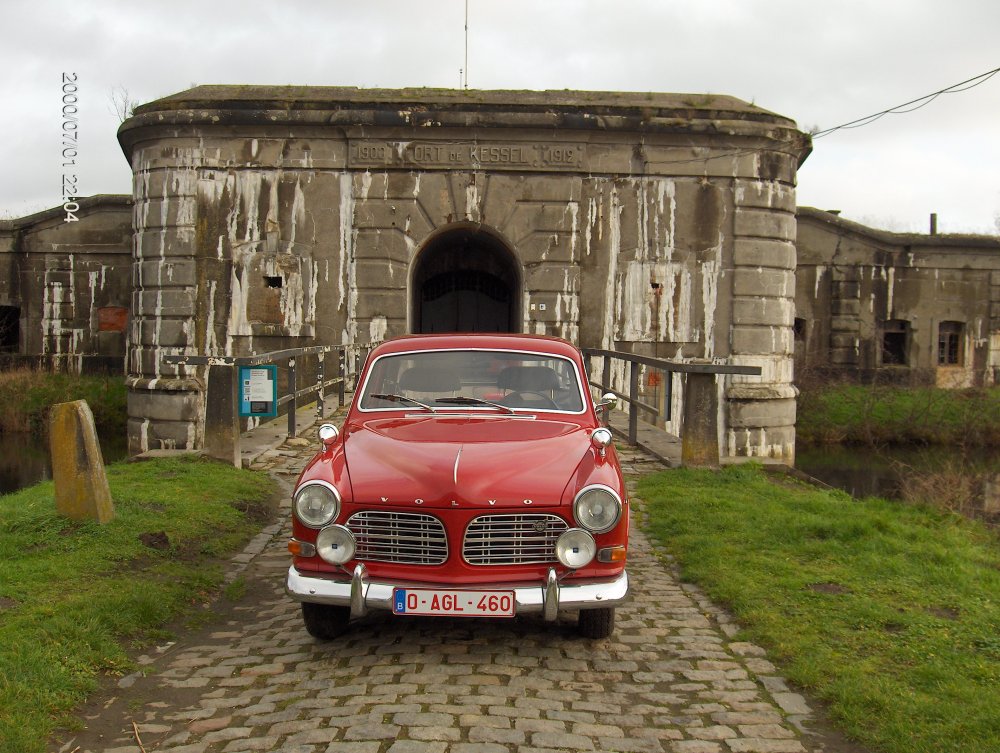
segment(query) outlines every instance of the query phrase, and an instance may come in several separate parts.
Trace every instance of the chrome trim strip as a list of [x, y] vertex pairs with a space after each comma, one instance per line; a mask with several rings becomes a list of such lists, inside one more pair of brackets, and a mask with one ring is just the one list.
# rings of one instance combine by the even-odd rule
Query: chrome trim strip
[[[392, 611], [393, 589], [397, 587], [450, 588], [446, 585], [379, 581], [369, 580], [363, 567], [358, 565], [350, 581], [301, 573], [293, 566], [289, 568], [286, 583], [286, 592], [294, 601], [347, 606], [352, 607], [352, 617], [372, 611]], [[546, 618], [554, 611], [614, 607], [626, 602], [629, 590], [629, 579], [626, 571], [608, 581], [563, 584], [550, 585], [554, 569], [550, 569], [548, 581], [531, 586], [495, 584], [474, 586], [482, 590], [513, 590], [515, 595], [515, 614], [541, 613]]]

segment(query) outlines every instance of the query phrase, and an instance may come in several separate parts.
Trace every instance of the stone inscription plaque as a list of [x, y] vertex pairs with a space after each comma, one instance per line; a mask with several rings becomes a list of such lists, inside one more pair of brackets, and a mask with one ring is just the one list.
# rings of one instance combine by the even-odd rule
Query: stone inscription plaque
[[578, 145], [554, 143], [533, 143], [527, 142], [491, 144], [369, 140], [359, 141], [351, 141], [349, 152], [349, 167], [391, 167], [443, 169], [466, 168], [476, 169], [555, 170], [580, 168], [583, 160], [582, 147]]

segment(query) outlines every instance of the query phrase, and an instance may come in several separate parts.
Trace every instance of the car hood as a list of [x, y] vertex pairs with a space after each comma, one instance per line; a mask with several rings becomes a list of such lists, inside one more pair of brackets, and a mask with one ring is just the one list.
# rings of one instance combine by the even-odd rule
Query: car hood
[[343, 443], [355, 503], [405, 507], [511, 509], [557, 506], [568, 483], [590, 447], [588, 430], [571, 422], [517, 418], [413, 417], [369, 420], [349, 431]]

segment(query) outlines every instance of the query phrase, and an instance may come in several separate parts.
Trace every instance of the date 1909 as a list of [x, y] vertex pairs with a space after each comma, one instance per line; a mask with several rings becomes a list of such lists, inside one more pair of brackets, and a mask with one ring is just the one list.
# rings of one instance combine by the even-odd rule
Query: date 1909
[[79, 150], [78, 86], [76, 73], [62, 73], [62, 98], [61, 123], [62, 149], [61, 153], [63, 170], [61, 195], [65, 214], [65, 223], [78, 221], [77, 213], [79, 209], [78, 199], [79, 195], [77, 183], [78, 177], [75, 172]]

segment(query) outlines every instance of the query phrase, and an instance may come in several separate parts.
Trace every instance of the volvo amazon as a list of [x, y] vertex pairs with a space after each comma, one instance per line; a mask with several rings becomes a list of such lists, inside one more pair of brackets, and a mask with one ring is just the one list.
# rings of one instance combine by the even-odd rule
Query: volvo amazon
[[302, 471], [294, 490], [292, 558], [286, 585], [288, 594], [300, 603], [306, 630], [319, 639], [332, 639], [368, 612], [383, 611], [400, 619], [435, 616], [503, 619], [532, 613], [554, 622], [563, 612], [578, 612], [579, 631], [588, 638], [604, 638], [613, 632], [615, 611], [629, 593], [626, 563], [630, 505], [610, 432], [598, 418], [615, 401], [612, 394], [593, 404], [580, 351], [566, 341], [537, 335], [411, 335], [384, 343], [370, 352], [342, 429], [327, 423], [320, 428], [321, 449]]

